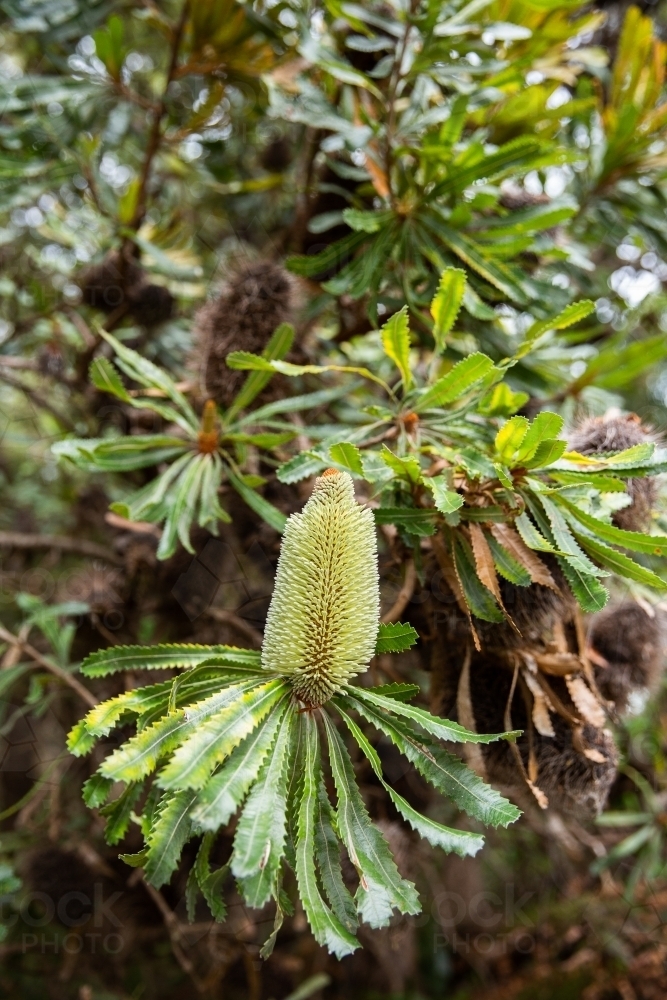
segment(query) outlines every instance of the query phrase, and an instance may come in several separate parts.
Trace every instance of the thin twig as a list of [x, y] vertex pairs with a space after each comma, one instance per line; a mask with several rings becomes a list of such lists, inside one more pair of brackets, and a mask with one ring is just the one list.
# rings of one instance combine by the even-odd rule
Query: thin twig
[[146, 212], [146, 191], [153, 160], [159, 148], [162, 137], [162, 121], [166, 111], [166, 107], [168, 91], [177, 69], [180, 45], [185, 27], [189, 8], [189, 0], [185, 0], [178, 23], [173, 34], [170, 62], [162, 95], [154, 111], [153, 120], [141, 173], [135, 211], [129, 228], [135, 231], [139, 228]]
[[8, 531], [0, 531], [0, 547], [7, 547], [23, 549], [54, 549], [100, 559], [119, 566], [122, 562], [121, 558], [104, 546], [84, 539], [80, 539], [63, 536], [24, 533]]
[[183, 937], [178, 919], [167, 903], [162, 894], [145, 880], [144, 876], [141, 881], [146, 890], [160, 912], [169, 936], [173, 953], [182, 969], [190, 977], [198, 992], [205, 993], [206, 985], [195, 972], [194, 964], [186, 954], [182, 946]]
[[412, 558], [406, 563], [404, 582], [394, 603], [390, 609], [381, 618], [381, 623], [390, 623], [398, 620], [412, 597], [415, 588], [417, 576], [414, 561]]
[[66, 671], [46, 658], [28, 642], [23, 642], [15, 635], [0, 625], [0, 638], [12, 645], [17, 645], [37, 664], [57, 677], [76, 692], [89, 707], [95, 707], [98, 703], [94, 695]]
[[257, 648], [261, 647], [263, 639], [262, 634], [256, 629], [233, 611], [212, 607], [206, 610], [205, 614], [217, 621], [228, 625], [244, 636]]

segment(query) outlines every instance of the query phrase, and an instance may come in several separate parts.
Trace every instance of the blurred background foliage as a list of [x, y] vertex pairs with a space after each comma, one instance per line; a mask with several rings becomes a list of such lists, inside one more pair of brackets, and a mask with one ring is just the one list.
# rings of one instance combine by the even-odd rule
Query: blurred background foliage
[[[411, 332], [409, 366], [425, 381], [479, 351], [496, 363], [516, 355], [530, 330], [540, 334], [512, 368], [496, 401], [476, 402], [490, 416], [556, 410], [568, 425], [615, 410], [634, 413], [659, 436], [667, 427], [667, 49], [664, 5], [582, 4], [576, 0], [401, 0], [342, 2], [0, 0], [0, 597], [2, 604], [0, 691], [0, 885], [3, 925], [0, 995], [97, 1000], [159, 997], [405, 997], [651, 1000], [667, 994], [666, 710], [664, 686], [632, 701], [630, 714], [614, 727], [622, 760], [606, 812], [588, 825], [540, 814], [492, 836], [478, 859], [435, 858], [394, 821], [369, 773], [359, 773], [400, 866], [419, 886], [425, 914], [365, 934], [363, 952], [337, 963], [313, 943], [301, 911], [289, 920], [269, 962], [257, 958], [273, 916], [231, 901], [226, 925], [187, 921], [184, 877], [157, 894], [121, 864], [103, 841], [103, 820], [80, 802], [86, 767], [65, 754], [65, 733], [89, 705], [118, 691], [107, 681], [86, 688], [76, 676], [81, 659], [101, 646], [171, 640], [259, 645], [283, 520], [309, 495], [305, 479], [336, 457], [344, 468], [357, 457], [339, 449], [370, 418], [386, 422], [387, 399], [352, 377], [304, 370], [309, 365], [363, 368], [394, 384], [397, 371], [376, 330], [405, 305]], [[269, 323], [263, 343], [242, 338], [226, 346], [300, 364], [298, 372], [256, 372], [218, 399], [208, 383], [205, 303], [228, 294], [237, 274], [265, 259], [286, 261], [297, 306]], [[131, 508], [182, 445], [153, 440], [147, 461], [84, 459], [71, 441], [119, 442], [172, 432], [174, 403], [187, 438], [202, 447], [204, 399], [214, 395], [225, 435], [225, 470], [213, 484], [212, 517], [174, 517], [168, 544], [157, 552], [166, 509]], [[431, 307], [445, 269], [466, 272], [457, 311], [441, 329]], [[377, 674], [430, 687], [423, 661], [413, 652], [373, 666]], [[406, 564], [389, 548], [383, 565], [385, 610], [401, 597]], [[156, 365], [139, 372], [130, 352], [124, 356], [130, 388], [118, 389], [110, 360], [125, 348]], [[581, 298], [595, 307], [558, 331], [548, 322]], [[391, 777], [423, 806], [426, 792], [398, 769]], [[265, 407], [261, 428], [238, 415], [251, 404]], [[296, 331], [269, 342], [275, 327], [291, 317]], [[365, 483], [383, 481], [376, 463]]]

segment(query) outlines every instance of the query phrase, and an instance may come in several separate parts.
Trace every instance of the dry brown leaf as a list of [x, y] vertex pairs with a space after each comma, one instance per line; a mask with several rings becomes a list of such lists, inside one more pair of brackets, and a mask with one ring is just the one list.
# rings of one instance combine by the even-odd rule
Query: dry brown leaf
[[[472, 706], [470, 688], [470, 664], [471, 658], [470, 651], [468, 651], [459, 680], [457, 691], [457, 714], [459, 723], [472, 732], [477, 732], [476, 724]], [[469, 766], [481, 777], [487, 778], [486, 768], [480, 744], [466, 743], [463, 746], [464, 755]]]
[[[549, 713], [553, 708], [546, 694], [542, 689], [536, 679], [531, 675], [529, 671], [524, 669], [522, 673], [523, 678], [533, 697], [532, 716], [533, 723], [536, 729], [541, 735], [554, 738], [555, 734]], [[531, 780], [535, 780], [531, 774]]]
[[593, 748], [588, 748], [584, 750], [584, 756], [593, 762], [603, 764], [606, 762], [606, 758], [604, 756], [600, 751]]
[[509, 525], [502, 523], [495, 523], [490, 526], [491, 532], [498, 543], [502, 545], [530, 574], [532, 582], [548, 587], [558, 593], [561, 593], [551, 573], [539, 556], [525, 544], [518, 533]]
[[460, 582], [456, 568], [440, 537], [436, 535], [432, 539], [432, 547], [438, 563], [446, 582], [452, 591], [459, 607], [467, 617], [476, 650], [481, 652], [481, 644], [473, 623], [470, 610], [465, 600], [462, 586]]
[[502, 607], [502, 599], [493, 557], [482, 527], [472, 522], [470, 526], [470, 533], [477, 574], [484, 586], [491, 592]]
[[541, 809], [546, 810], [549, 805], [549, 800], [545, 793], [538, 787], [531, 780], [527, 778], [527, 783], [537, 802]]
[[585, 721], [597, 728], [603, 728], [606, 719], [604, 711], [598, 699], [590, 689], [582, 677], [569, 675], [565, 678], [570, 696], [579, 713]]

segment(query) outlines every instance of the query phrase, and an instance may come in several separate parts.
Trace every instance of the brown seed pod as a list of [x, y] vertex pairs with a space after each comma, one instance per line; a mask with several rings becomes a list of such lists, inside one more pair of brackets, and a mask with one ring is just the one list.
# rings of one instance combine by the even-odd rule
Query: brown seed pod
[[128, 289], [141, 282], [142, 270], [135, 261], [130, 259], [122, 260], [119, 250], [109, 252], [101, 263], [92, 265], [84, 270], [78, 280], [84, 303], [109, 314], [128, 302]]
[[[575, 428], [569, 439], [570, 448], [586, 455], [622, 451], [635, 445], [655, 441], [655, 435], [645, 426], [636, 414], [612, 415], [588, 418]], [[613, 523], [624, 530], [639, 531], [646, 531], [650, 523], [652, 511], [657, 499], [657, 485], [654, 477], [641, 477], [627, 480], [627, 491], [633, 501], [630, 505], [617, 511], [613, 518]]]
[[226, 290], [217, 298], [206, 304], [198, 313], [195, 320], [194, 340], [197, 345], [197, 358], [201, 393], [223, 406], [228, 406], [245, 380], [246, 372], [232, 370], [226, 366], [226, 357], [231, 351], [240, 350], [260, 353], [277, 327], [290, 319], [293, 302], [293, 286], [291, 277], [281, 266], [270, 261], [245, 262], [230, 278]]
[[[611, 734], [606, 730], [588, 724], [578, 725], [563, 718], [555, 712], [550, 714], [553, 736], [542, 735], [534, 729], [530, 736], [528, 713], [523, 695], [517, 687], [511, 705], [511, 725], [524, 731], [516, 744], [526, 773], [534, 772], [536, 786], [547, 796], [549, 808], [582, 819], [588, 819], [598, 814], [604, 805], [617, 771], [618, 754]], [[476, 732], [499, 732], [505, 730], [505, 711], [512, 684], [512, 673], [506, 662], [488, 654], [472, 656], [469, 678], [470, 707]], [[505, 740], [480, 747], [484, 770], [490, 782], [525, 797], [526, 787], [525, 777], [511, 746]], [[551, 688], [570, 709], [575, 709], [568, 696], [565, 683], [559, 678], [550, 678]]]
[[662, 626], [657, 616], [652, 617], [635, 601], [626, 601], [620, 604], [613, 605], [593, 618], [588, 637], [590, 655], [595, 665], [596, 681], [603, 696], [614, 703], [618, 712], [626, 711], [631, 691], [647, 688], [652, 691], [657, 685], [662, 667], [661, 642]]
[[153, 327], [167, 321], [172, 317], [174, 309], [174, 299], [170, 291], [164, 286], [147, 282], [140, 282], [128, 289], [127, 296], [130, 310], [133, 316], [140, 325], [146, 327]]

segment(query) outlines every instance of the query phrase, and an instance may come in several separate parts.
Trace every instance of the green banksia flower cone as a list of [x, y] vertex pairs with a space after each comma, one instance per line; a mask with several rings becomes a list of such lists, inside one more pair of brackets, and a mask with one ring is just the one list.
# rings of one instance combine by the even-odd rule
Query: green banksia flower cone
[[262, 649], [262, 667], [290, 678], [297, 697], [309, 707], [322, 705], [353, 676], [366, 670], [374, 653], [379, 625], [379, 583], [376, 536], [372, 511], [356, 503], [352, 479], [347, 473], [328, 469], [316, 482], [312, 495], [301, 513], [293, 514], [288, 520], [281, 547], [274, 592], [269, 610]]

